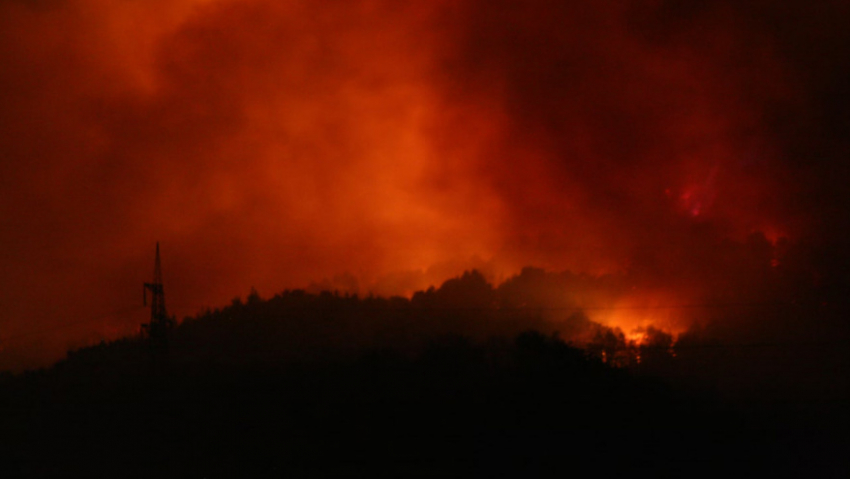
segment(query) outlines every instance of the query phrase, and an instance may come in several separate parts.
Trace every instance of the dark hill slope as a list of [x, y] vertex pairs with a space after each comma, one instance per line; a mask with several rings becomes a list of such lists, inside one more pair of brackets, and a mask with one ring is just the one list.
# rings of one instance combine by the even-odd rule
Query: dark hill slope
[[[5, 378], [0, 384], [0, 477], [294, 477], [387, 475], [398, 476], [532, 476], [552, 472], [609, 477], [644, 472], [653, 476], [713, 476], [746, 470], [762, 473], [843, 477], [847, 441], [833, 440], [823, 432], [800, 429], [734, 411], [716, 402], [610, 366], [557, 338], [532, 310], [491, 308], [484, 303], [465, 308], [459, 293], [444, 301], [438, 289], [407, 300], [346, 297], [288, 292], [265, 301], [253, 294], [248, 300], [183, 321], [171, 334], [167, 350], [153, 349], [141, 339], [126, 339], [79, 350], [51, 369]], [[519, 332], [533, 326], [544, 332]]]

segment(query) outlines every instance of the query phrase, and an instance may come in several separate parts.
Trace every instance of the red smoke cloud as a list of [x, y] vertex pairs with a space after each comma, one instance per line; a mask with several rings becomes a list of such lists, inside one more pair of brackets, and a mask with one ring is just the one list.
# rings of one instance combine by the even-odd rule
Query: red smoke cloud
[[759, 230], [770, 238], [838, 238], [847, 220], [829, 221], [847, 203], [839, 180], [847, 168], [835, 159], [848, 151], [832, 103], [848, 104], [835, 87], [847, 72], [845, 49], [834, 42], [847, 9], [837, 2], [816, 7], [727, 2], [520, 2], [260, 1], [115, 3], [95, 1], [31, 2], [10, 0], [0, 4], [0, 125], [0, 208], [5, 225], [0, 234], [6, 282], [2, 294], [6, 364], [21, 365], [56, 357], [68, 346], [135, 329], [145, 312], [114, 314], [138, 303], [138, 290], [150, 274], [154, 241], [161, 240], [168, 305], [179, 315], [223, 302], [255, 285], [263, 295], [337, 276], [327, 284], [386, 294], [409, 293], [476, 266], [501, 279], [527, 264], [592, 273], [629, 272], [652, 290], [698, 295], [727, 276], [712, 251], [723, 240], [741, 241]]

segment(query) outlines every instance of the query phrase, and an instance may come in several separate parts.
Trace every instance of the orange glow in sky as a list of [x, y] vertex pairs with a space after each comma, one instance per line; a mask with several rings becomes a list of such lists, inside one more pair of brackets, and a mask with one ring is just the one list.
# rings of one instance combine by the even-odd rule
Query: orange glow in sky
[[796, 114], [807, 107], [797, 66], [746, 9], [709, 5], [689, 13], [668, 10], [665, 2], [523, 2], [350, 0], [346, 1], [196, 0], [129, 2], [75, 0], [64, 2], [3, 2], [0, 6], [0, 209], [5, 225], [0, 234], [7, 283], [0, 294], [5, 310], [0, 337], [37, 336], [0, 363], [32, 364], [90, 340], [94, 329], [109, 337], [138, 327], [139, 317], [113, 314], [138, 304], [138, 283], [149, 279], [152, 245], [161, 241], [164, 278], [170, 305], [179, 315], [226, 303], [254, 287], [264, 296], [313, 283], [380, 295], [409, 294], [476, 267], [497, 283], [528, 265], [594, 275], [627, 273], [666, 298], [628, 298], [592, 318], [627, 331], [650, 324], [683, 329], [674, 313], [648, 306], [678, 303], [720, 281], [718, 245], [761, 231], [775, 247], [779, 237], [798, 238], [826, 223], [812, 219], [810, 199], [820, 176], [787, 159], [791, 152], [783, 118], [819, 118]]

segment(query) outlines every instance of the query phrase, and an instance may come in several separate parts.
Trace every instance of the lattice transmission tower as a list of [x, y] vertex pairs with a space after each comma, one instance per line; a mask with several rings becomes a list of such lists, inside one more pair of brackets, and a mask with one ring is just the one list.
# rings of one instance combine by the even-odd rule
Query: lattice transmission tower
[[142, 325], [142, 331], [151, 341], [155, 345], [165, 345], [168, 332], [174, 324], [173, 319], [168, 317], [166, 311], [162, 278], [159, 244], [157, 241], [156, 246], [155, 266], [153, 282], [149, 283], [144, 283], [143, 294], [143, 303], [147, 307], [147, 292], [151, 291], [151, 318], [149, 323]]

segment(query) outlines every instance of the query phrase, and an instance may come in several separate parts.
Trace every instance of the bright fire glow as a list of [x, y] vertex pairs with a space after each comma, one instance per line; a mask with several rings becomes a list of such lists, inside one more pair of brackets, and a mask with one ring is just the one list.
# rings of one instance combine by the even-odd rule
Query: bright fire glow
[[[799, 192], [814, 192], [816, 173], [800, 179], [772, 132], [783, 131], [771, 119], [824, 117], [785, 109], [804, 75], [797, 75], [757, 21], [735, 21], [737, 6], [670, 9], [666, 2], [523, 2], [350, 0], [341, 2], [208, 0], [117, 2], [81, 0], [73, 2], [0, 2], [0, 143], [3, 147], [0, 244], [10, 253], [0, 266], [15, 280], [0, 293], [9, 335], [39, 333], [44, 347], [20, 348], [22, 355], [62, 355], [71, 336], [84, 337], [97, 321], [62, 330], [45, 327], [59, 317], [87, 317], [136, 304], [135, 285], [148, 272], [150, 244], [161, 241], [168, 296], [190, 307], [223, 304], [254, 286], [264, 296], [342, 276], [363, 294], [392, 295], [427, 288], [477, 266], [501, 278], [529, 265], [588, 274], [635, 271], [638, 283], [662, 289], [735, 277], [737, 265], [720, 265], [715, 247], [760, 229], [773, 244], [795, 224], [794, 234], [819, 224]], [[675, 333], [688, 321], [684, 312], [659, 308], [682, 300], [638, 296], [617, 301], [614, 311], [586, 310], [591, 319], [627, 332], [651, 325]]]
[[691, 319], [689, 315], [690, 310], [688, 302], [671, 294], [660, 293], [656, 292], [643, 295], [628, 296], [614, 302], [610, 309], [603, 308], [588, 311], [589, 317], [595, 321], [612, 328], [618, 328], [624, 332], [627, 340], [640, 343], [646, 340], [646, 328], [653, 327], [676, 336], [685, 330]]
[[636, 345], [640, 345], [644, 343], [647, 339], [645, 331], [639, 329], [635, 329], [626, 334], [625, 337], [628, 342]]

